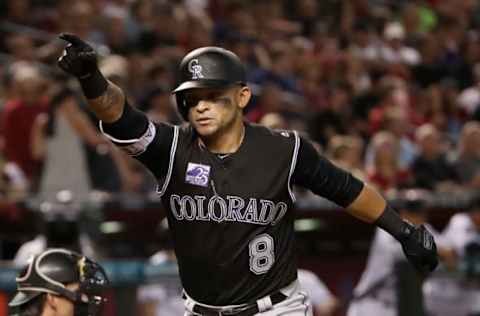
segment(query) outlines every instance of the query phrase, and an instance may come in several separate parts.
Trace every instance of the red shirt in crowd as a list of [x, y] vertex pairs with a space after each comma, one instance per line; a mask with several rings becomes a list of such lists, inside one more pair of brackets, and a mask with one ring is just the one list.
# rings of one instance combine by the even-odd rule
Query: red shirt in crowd
[[385, 192], [391, 189], [397, 188], [397, 189], [409, 183], [411, 179], [411, 173], [407, 170], [398, 170], [392, 177], [388, 177], [384, 175], [377, 172], [369, 172], [368, 177], [369, 181], [377, 185], [379, 189]]
[[33, 159], [31, 149], [31, 139], [32, 129], [35, 120], [38, 115], [47, 111], [47, 104], [46, 100], [40, 100], [36, 105], [27, 105], [18, 100], [10, 100], [5, 105], [2, 115], [2, 132], [4, 139], [4, 153], [7, 161], [15, 162], [24, 172], [29, 179], [36, 175], [40, 167], [39, 162]]

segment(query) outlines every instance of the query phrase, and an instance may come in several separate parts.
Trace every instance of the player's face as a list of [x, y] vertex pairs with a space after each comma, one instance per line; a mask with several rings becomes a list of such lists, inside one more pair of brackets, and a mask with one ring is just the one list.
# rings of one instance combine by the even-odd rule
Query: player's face
[[[74, 314], [74, 306], [73, 302], [68, 299], [61, 296], [55, 296], [54, 299], [53, 306], [52, 310], [53, 310], [55, 316], [73, 316]], [[79, 285], [75, 283], [76, 284], [70, 284], [66, 286], [69, 289], [74, 291], [78, 289]]]
[[242, 108], [246, 106], [250, 97], [250, 91], [247, 87], [236, 86], [223, 89], [202, 88], [189, 90], [184, 94], [185, 101], [189, 107], [189, 120], [199, 135], [205, 137], [213, 136], [224, 130], [228, 129], [229, 127], [234, 126], [236, 121], [242, 117]]

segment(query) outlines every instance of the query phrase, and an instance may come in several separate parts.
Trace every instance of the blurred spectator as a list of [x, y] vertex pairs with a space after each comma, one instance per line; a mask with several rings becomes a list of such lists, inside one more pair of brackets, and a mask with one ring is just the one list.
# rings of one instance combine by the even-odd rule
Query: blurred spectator
[[421, 37], [428, 31], [431, 31], [431, 25], [427, 24], [424, 18], [425, 12], [428, 8], [424, 5], [420, 3], [411, 2], [407, 2], [401, 10], [401, 22], [405, 30], [406, 38], [406, 42], [410, 44], [416, 44]]
[[301, 287], [308, 295], [312, 303], [313, 311], [313, 316], [329, 316], [334, 315], [339, 306], [339, 302], [337, 298], [333, 295], [324, 283], [312, 272], [308, 270], [302, 269], [298, 269], [298, 280]]
[[371, 133], [379, 131], [387, 113], [394, 111], [398, 112], [398, 115], [408, 116], [407, 114], [411, 106], [407, 81], [397, 76], [385, 76], [379, 84], [382, 86], [380, 93], [380, 100], [371, 110], [368, 114], [369, 128]]
[[318, 112], [310, 119], [309, 126], [309, 132], [312, 138], [317, 141], [323, 146], [326, 146], [330, 138], [338, 134], [346, 134], [353, 129], [350, 119], [351, 117], [350, 95], [351, 91], [349, 86], [345, 84], [339, 84], [330, 87], [328, 99], [328, 107]]
[[458, 144], [458, 156], [455, 161], [455, 165], [456, 173], [458, 174], [460, 183], [468, 187], [477, 189], [480, 188], [480, 122], [472, 121], [465, 124], [462, 130], [461, 137]]
[[[248, 7], [248, 4], [233, 1], [227, 5], [227, 16], [219, 21], [215, 26], [218, 39], [232, 39], [255, 40], [258, 35], [258, 30], [256, 27], [257, 23]], [[241, 58], [241, 56], [238, 56], [243, 60], [247, 60]]]
[[449, 141], [458, 141], [462, 127], [464, 123], [465, 117], [463, 110], [459, 107], [457, 102], [459, 93], [458, 84], [455, 80], [451, 79], [444, 79], [440, 84], [440, 88], [442, 95], [442, 107], [441, 111], [443, 112], [445, 117], [444, 130], [447, 134]]
[[146, 113], [150, 120], [154, 122], [166, 122], [164, 121], [172, 122], [176, 120], [176, 116], [175, 109], [170, 91], [163, 89], [165, 88], [158, 87], [148, 92], [144, 97], [144, 99], [140, 100], [139, 108]]
[[11, 87], [12, 91], [11, 97], [6, 103], [2, 115], [2, 120], [3, 136], [5, 145], [4, 152], [7, 161], [12, 162], [18, 165], [29, 181], [34, 181], [39, 174], [40, 170], [40, 163], [32, 154], [30, 150], [32, 141], [32, 134], [33, 124], [39, 114], [47, 112], [48, 105], [46, 97], [44, 93], [48, 87], [46, 79], [37, 67], [30, 63], [20, 62], [11, 66], [10, 70], [12, 75]]
[[142, 32], [152, 27], [155, 18], [154, 11], [154, 2], [151, 0], [140, 0], [132, 2], [128, 11], [128, 16], [126, 20], [126, 30], [128, 35], [127, 40], [133, 43], [138, 43], [140, 37]]
[[271, 44], [272, 47], [270, 67], [269, 69], [262, 69], [256, 70], [249, 74], [248, 79], [251, 82], [260, 85], [265, 85], [272, 84], [287, 92], [295, 93], [299, 93], [299, 88], [297, 80], [294, 73], [294, 65], [293, 60], [294, 58], [287, 42], [282, 41], [278, 41]]
[[294, 6], [295, 4], [293, 20], [294, 20], [301, 24], [301, 34], [306, 37], [311, 36], [316, 25], [319, 8], [319, 4], [318, 1], [312, 0], [301, 0], [294, 2]]
[[[464, 76], [464, 74], [458, 73], [458, 71], [463, 61], [462, 43], [466, 28], [465, 27], [465, 21], [462, 21], [453, 16], [446, 15], [443, 16], [437, 28], [437, 38], [442, 46], [443, 54], [443, 65], [451, 77]], [[468, 69], [463, 70], [468, 72], [471, 70], [467, 68]], [[453, 10], [447, 13], [449, 14], [455, 11]]]
[[342, 168], [349, 171], [357, 177], [365, 181], [367, 178], [363, 170], [363, 155], [364, 145], [362, 139], [358, 137], [337, 135], [330, 139], [327, 149], [327, 154], [332, 161], [337, 165]]
[[442, 274], [433, 277], [424, 285], [425, 303], [428, 312], [440, 316], [466, 316], [477, 315], [480, 311], [478, 308], [478, 298], [480, 295], [480, 287], [478, 282], [479, 274], [472, 267], [478, 263], [480, 244], [480, 200], [477, 195], [471, 202], [467, 212], [455, 214], [450, 220], [446, 228], [442, 233], [442, 240], [452, 247], [456, 256], [456, 261], [455, 259], [449, 268], [458, 273], [458, 277], [454, 278], [442, 276]]
[[90, 2], [84, 0], [76, 1], [75, 2], [65, 1], [64, 5], [68, 6], [65, 11], [66, 15], [60, 18], [67, 22], [66, 28], [68, 28], [61, 31], [67, 31], [76, 34], [82, 38], [93, 43], [105, 43], [105, 37], [103, 31], [96, 26], [97, 21], [94, 19], [99, 16], [95, 13], [95, 9]]
[[45, 161], [39, 185], [38, 195], [41, 200], [51, 202], [56, 200], [57, 191], [68, 190], [80, 201], [87, 199], [89, 193], [93, 188], [89, 174], [83, 142], [93, 147], [102, 146], [108, 151], [111, 145], [91, 124], [86, 114], [81, 111], [75, 96], [71, 90], [61, 86], [52, 98], [48, 115], [41, 115], [37, 117], [32, 130], [32, 154], [35, 159]]
[[460, 39], [460, 46], [459, 57], [450, 71], [451, 72], [450, 77], [457, 82], [460, 89], [464, 89], [475, 84], [476, 80], [476, 76], [474, 68], [475, 66], [480, 60], [479, 51], [480, 53], [480, 43], [478, 35], [475, 31], [469, 31], [465, 28], [460, 31], [461, 38]]
[[[207, 16], [198, 16], [192, 14], [186, 22], [188, 25], [189, 33], [183, 34], [184, 38], [182, 39], [187, 50], [188, 50], [204, 46], [212, 46], [214, 41], [213, 36], [213, 21]], [[163, 21], [159, 28], [165, 28]]]
[[165, 91], [170, 91], [171, 87], [175, 84], [175, 79], [171, 71], [174, 67], [166, 61], [154, 61], [148, 65], [147, 69], [145, 69], [147, 78], [152, 89], [154, 90], [158, 88], [162, 89]]
[[353, 94], [358, 94], [363, 93], [367, 91], [371, 88], [372, 84], [371, 77], [367, 70], [367, 66], [359, 59], [352, 56], [352, 54], [345, 55], [345, 66], [346, 70], [345, 75], [345, 79], [352, 88]]
[[419, 41], [419, 48], [422, 60], [420, 64], [418, 64], [412, 68], [412, 75], [421, 87], [425, 88], [433, 83], [437, 83], [447, 76], [447, 70], [443, 64], [443, 52], [436, 33], [428, 33]]
[[28, 0], [6, 0], [6, 10], [5, 14], [9, 21], [20, 24], [29, 25], [33, 24], [34, 20], [31, 15], [32, 1]]
[[104, 13], [105, 19], [104, 23], [106, 24], [105, 30], [105, 39], [106, 43], [114, 54], [126, 54], [133, 50], [133, 43], [129, 41], [125, 20], [127, 18], [128, 14], [127, 10], [119, 8], [112, 8]]
[[398, 22], [390, 22], [385, 25], [384, 31], [383, 35], [385, 40], [384, 44], [380, 47], [379, 58], [380, 58], [387, 63], [400, 63], [412, 66], [421, 63], [421, 57], [417, 50], [411, 47], [406, 46], [404, 42], [406, 35], [405, 30], [402, 24]]
[[451, 191], [457, 189], [456, 182], [458, 178], [453, 165], [447, 159], [445, 145], [438, 130], [432, 124], [425, 124], [416, 131], [415, 137], [419, 146], [419, 155], [412, 164], [412, 173], [414, 177], [414, 184], [418, 187], [432, 190]]
[[378, 59], [379, 55], [378, 44], [374, 39], [372, 32], [372, 27], [367, 21], [363, 20], [357, 20], [353, 26], [353, 34], [351, 39], [351, 43], [349, 48], [351, 53], [352, 53], [353, 57], [357, 58], [364, 62], [373, 62]]
[[[175, 10], [174, 5], [170, 2], [164, 2], [163, 4], [153, 1], [140, 1], [137, 7], [135, 6], [137, 23], [142, 23], [139, 25], [140, 29], [136, 43], [140, 46], [140, 51], [145, 54], [152, 54], [156, 49], [178, 45], [180, 28], [176, 27], [179, 23], [187, 23], [186, 18], [180, 22], [175, 14]], [[146, 12], [147, 8], [153, 11], [150, 13]], [[208, 37], [208, 30], [205, 30], [207, 34], [203, 35]]]
[[284, 109], [282, 97], [283, 93], [276, 85], [271, 84], [269, 85], [264, 85], [261, 90], [255, 105], [253, 109], [249, 109], [247, 116], [250, 121], [254, 122], [258, 122], [267, 114], [276, 112], [280, 112]]
[[29, 36], [22, 34], [10, 34], [5, 40], [7, 51], [11, 54], [13, 59], [17, 61], [27, 61], [31, 62], [34, 61], [36, 52], [35, 45], [33, 39]]
[[480, 63], [478, 63], [474, 65], [473, 64], [474, 83], [472, 86], [468, 87], [462, 91], [458, 97], [458, 104], [467, 114], [471, 115], [475, 113], [478, 108], [480, 104]]
[[404, 111], [392, 110], [385, 114], [384, 119], [382, 124], [385, 130], [391, 133], [395, 138], [398, 145], [398, 164], [399, 168], [404, 170], [409, 169], [415, 158], [418, 152], [417, 146], [411, 138], [408, 132], [412, 130], [412, 124], [409, 123], [408, 117]]
[[400, 169], [398, 155], [399, 145], [393, 134], [382, 130], [374, 135], [370, 144], [370, 148], [366, 151], [371, 155], [367, 161], [366, 171], [370, 182], [381, 191], [387, 193], [391, 193], [390, 191], [400, 188], [405, 188], [409, 184], [411, 176], [408, 169]]

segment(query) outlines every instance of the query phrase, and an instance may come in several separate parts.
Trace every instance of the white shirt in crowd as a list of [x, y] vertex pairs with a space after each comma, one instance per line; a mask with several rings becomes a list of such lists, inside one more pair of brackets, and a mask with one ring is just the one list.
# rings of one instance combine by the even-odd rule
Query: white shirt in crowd
[[[433, 275], [430, 279], [425, 282], [423, 287], [425, 308], [431, 313], [436, 316], [466, 316], [471, 315], [472, 311], [479, 310], [477, 305], [480, 303], [480, 289], [478, 285], [470, 282], [460, 277], [456, 277], [440, 275]], [[464, 256], [465, 252], [465, 246], [469, 243], [479, 239], [480, 235], [477, 230], [469, 215], [465, 213], [460, 213], [453, 215], [442, 235], [443, 241], [453, 248], [460, 258]]]

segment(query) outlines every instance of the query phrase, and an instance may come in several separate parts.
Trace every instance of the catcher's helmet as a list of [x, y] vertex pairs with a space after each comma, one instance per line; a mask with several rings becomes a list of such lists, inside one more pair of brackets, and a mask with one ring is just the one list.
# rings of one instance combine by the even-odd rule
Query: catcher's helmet
[[182, 92], [189, 89], [200, 88], [218, 88], [227, 87], [236, 84], [245, 84], [246, 80], [246, 74], [245, 69], [237, 55], [230, 51], [219, 47], [203, 47], [194, 50], [187, 54], [180, 63], [180, 81], [178, 87], [172, 91], [176, 97], [178, 110], [184, 119], [188, 121], [188, 107], [184, 104], [183, 99]]
[[[102, 267], [95, 262], [75, 252], [65, 249], [57, 248], [59, 249], [49, 249], [38, 255], [32, 258], [16, 279], [17, 285], [17, 293], [9, 303], [10, 307], [17, 308], [29, 302], [36, 297], [44, 293], [49, 293], [62, 296], [77, 304], [85, 305], [87, 311], [84, 315], [95, 316], [105, 300], [101, 295], [101, 292], [109, 282], [105, 272]], [[75, 291], [66, 288], [66, 284], [79, 283], [79, 289]]]

